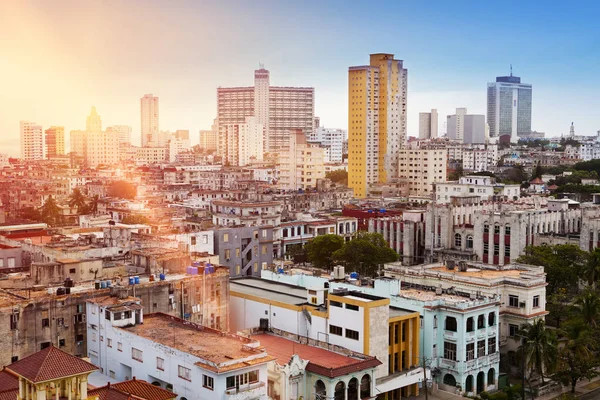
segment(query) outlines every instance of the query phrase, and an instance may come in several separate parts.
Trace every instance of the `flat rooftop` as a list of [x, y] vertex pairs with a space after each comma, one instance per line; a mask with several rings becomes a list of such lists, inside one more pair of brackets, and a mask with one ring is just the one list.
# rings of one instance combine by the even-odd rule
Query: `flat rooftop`
[[279, 365], [284, 365], [288, 364], [294, 355], [298, 355], [301, 359], [310, 361], [306, 368], [309, 371], [321, 374], [325, 373], [326, 376], [333, 377], [339, 376], [369, 368], [374, 368], [382, 363], [373, 357], [362, 355], [358, 357], [352, 357], [321, 348], [298, 343], [279, 336], [267, 334], [259, 334], [251, 337], [260, 342], [260, 345], [265, 348], [269, 355], [274, 357]]
[[400, 308], [396, 307], [389, 307], [389, 317], [391, 318], [405, 316], [411, 315], [417, 313], [417, 312]]
[[456, 303], [464, 303], [473, 302], [470, 298], [462, 296], [446, 294], [437, 295], [434, 291], [428, 291], [413, 289], [402, 289], [400, 292], [399, 297], [410, 298], [422, 301], [427, 301], [442, 300], [451, 302]]
[[192, 355], [201, 359], [196, 365], [220, 373], [274, 360], [267, 353], [257, 348], [257, 343], [250, 339], [201, 326], [160, 313], [145, 314], [143, 324], [120, 328], [133, 334], [163, 345]]
[[453, 270], [449, 269], [445, 266], [439, 266], [437, 267], [429, 268], [428, 271], [452, 274], [464, 276], [483, 278], [491, 278], [512, 277], [519, 278], [522, 271], [517, 269], [496, 270], [488, 269], [482, 269], [470, 267], [464, 272], [459, 270], [457, 265]]
[[299, 305], [307, 302], [307, 289], [299, 286], [295, 286], [263, 279], [253, 278], [239, 278], [230, 280], [230, 291], [241, 293], [247, 295], [251, 295], [292, 305]]

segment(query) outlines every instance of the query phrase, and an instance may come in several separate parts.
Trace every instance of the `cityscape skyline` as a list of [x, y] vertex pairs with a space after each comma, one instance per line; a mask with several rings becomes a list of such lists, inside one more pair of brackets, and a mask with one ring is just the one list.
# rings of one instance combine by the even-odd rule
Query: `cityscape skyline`
[[[515, 74], [534, 86], [532, 129], [546, 132], [548, 137], [566, 134], [573, 120], [578, 133], [592, 134], [599, 130], [592, 111], [600, 106], [593, 89], [600, 81], [590, 68], [600, 56], [593, 49], [592, 5], [575, 9], [550, 4], [539, 10], [533, 5], [519, 5], [523, 15], [513, 15], [510, 21], [485, 30], [485, 7], [477, 5], [404, 5], [406, 13], [398, 16], [395, 26], [371, 27], [356, 16], [364, 14], [374, 18], [397, 12], [399, 5], [389, 4], [381, 10], [370, 9], [366, 3], [358, 3], [352, 13], [338, 9], [335, 2], [327, 3], [315, 14], [316, 3], [308, 3], [306, 8], [297, 12], [288, 5], [268, 2], [251, 10], [236, 1], [226, 4], [182, 2], [176, 9], [150, 1], [146, 10], [150, 22], [164, 16], [164, 26], [188, 25], [197, 15], [206, 15], [215, 21], [205, 27], [168, 32], [154, 31], [152, 24], [130, 18], [126, 37], [110, 29], [128, 21], [139, 3], [84, 5], [64, 0], [57, 8], [41, 2], [5, 4], [2, 14], [8, 17], [0, 29], [5, 72], [0, 79], [5, 90], [0, 95], [0, 147], [12, 156], [19, 155], [19, 124], [21, 120], [35, 122], [43, 127], [64, 126], [66, 133], [82, 128], [90, 107], [95, 106], [106, 125], [132, 125], [132, 143], [140, 144], [139, 99], [146, 93], [152, 93], [161, 99], [161, 130], [189, 129], [193, 144], [197, 143], [198, 131], [209, 129], [216, 115], [216, 89], [220, 86], [251, 86], [253, 72], [262, 62], [271, 73], [272, 84], [280, 86], [306, 86], [315, 88], [315, 113], [326, 127], [347, 129], [347, 68], [366, 55], [382, 51], [394, 53], [409, 68], [407, 135], [418, 137], [418, 114], [436, 108], [441, 116], [453, 114], [456, 108], [465, 107], [475, 114], [486, 114], [486, 84], [497, 76], [508, 75], [511, 63]], [[267, 9], [279, 18], [250, 30], [244, 15], [258, 15]], [[237, 28], [215, 33], [209, 29], [230, 18]], [[450, 17], [457, 22], [451, 33], [442, 28], [440, 23]], [[236, 63], [218, 62], [232, 55], [236, 57]], [[360, 23], [356, 32], [346, 29], [353, 22]], [[496, 51], [489, 55], [484, 45], [496, 46]], [[477, 63], [477, 48], [486, 57]], [[292, 17], [301, 22], [288, 29]], [[468, 26], [458, 23], [469, 18], [474, 22]], [[448, 41], [454, 41], [455, 48], [445, 48]], [[535, 17], [525, 18], [533, 8], [536, 12]], [[100, 49], [111, 49], [110, 54], [101, 55]], [[563, 37], [559, 32], [568, 30], [573, 34]], [[561, 93], [561, 102], [556, 101], [555, 93]], [[68, 24], [50, 24], [55, 19]], [[414, 38], [398, 42], [397, 37]], [[227, 12], [237, 6], [238, 13]], [[152, 58], [159, 53], [161, 62]], [[471, 56], [463, 56], [469, 47]]]

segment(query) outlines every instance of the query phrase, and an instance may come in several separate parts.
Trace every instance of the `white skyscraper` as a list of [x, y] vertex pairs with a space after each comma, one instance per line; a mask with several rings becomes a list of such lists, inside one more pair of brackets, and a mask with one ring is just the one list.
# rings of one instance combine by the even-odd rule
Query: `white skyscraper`
[[431, 112], [425, 112], [419, 113], [419, 139], [428, 139], [437, 138], [438, 134], [438, 116], [437, 109], [432, 109]]
[[116, 165], [119, 161], [119, 133], [115, 130], [110, 128], [105, 131], [101, 131], [101, 120], [94, 107], [92, 107], [91, 112], [86, 121], [86, 131], [74, 130], [70, 132], [70, 140], [71, 152], [78, 156], [83, 157], [86, 166], [94, 168], [100, 165]]
[[119, 144], [131, 144], [131, 138], [132, 128], [131, 126], [123, 125], [113, 125], [115, 126], [107, 127], [106, 131], [109, 132], [109, 131], [117, 133], [119, 138]]
[[21, 121], [20, 124], [21, 157], [24, 160], [41, 160], [45, 158], [44, 149], [44, 139], [42, 126], [29, 121]]
[[158, 140], [159, 130], [159, 99], [151, 94], [146, 94], [140, 99], [141, 105], [141, 122], [142, 146], [144, 147]]
[[518, 136], [530, 134], [531, 130], [532, 104], [532, 85], [521, 83], [521, 78], [512, 75], [512, 66], [511, 69], [511, 76], [496, 77], [496, 82], [488, 83], [487, 90], [487, 122], [489, 126], [489, 137], [498, 137], [501, 143], [508, 143], [512, 140], [518, 140]]
[[218, 101], [217, 106], [217, 122], [219, 135], [223, 135], [226, 125], [245, 123], [247, 117], [255, 116], [257, 124], [261, 124], [265, 127], [264, 152], [281, 153], [289, 146], [290, 134], [291, 129], [301, 129], [307, 137], [312, 133], [314, 120], [314, 88], [302, 87], [284, 87], [270, 86], [269, 71], [263, 68], [255, 71], [255, 86], [249, 87], [217, 88]]
[[223, 160], [234, 166], [243, 166], [247, 165], [252, 161], [259, 161], [263, 160], [264, 148], [263, 137], [264, 139], [264, 126], [256, 121], [256, 117], [247, 117], [245, 122], [240, 124], [229, 124], [225, 126], [224, 134], [219, 135], [219, 143], [218, 154], [222, 156]]
[[348, 135], [347, 130], [329, 128], [321, 127], [317, 127], [311, 135], [309, 136], [308, 141], [312, 143], [319, 143], [325, 150], [325, 163], [340, 163], [343, 159], [343, 147], [344, 141], [347, 141]]

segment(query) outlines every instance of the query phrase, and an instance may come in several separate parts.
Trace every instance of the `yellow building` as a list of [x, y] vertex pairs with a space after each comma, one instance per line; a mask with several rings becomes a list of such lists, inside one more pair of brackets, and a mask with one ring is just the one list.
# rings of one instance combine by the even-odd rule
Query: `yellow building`
[[65, 154], [65, 148], [64, 127], [60, 126], [53, 126], [45, 131], [46, 151], [47, 158], [54, 158]]
[[370, 65], [349, 67], [348, 96], [348, 134], [349, 186], [354, 189], [356, 198], [367, 197], [370, 184], [384, 183], [398, 176], [398, 151], [403, 148], [406, 140], [407, 71], [403, 66], [403, 60], [394, 60], [394, 55], [380, 53], [370, 55]]

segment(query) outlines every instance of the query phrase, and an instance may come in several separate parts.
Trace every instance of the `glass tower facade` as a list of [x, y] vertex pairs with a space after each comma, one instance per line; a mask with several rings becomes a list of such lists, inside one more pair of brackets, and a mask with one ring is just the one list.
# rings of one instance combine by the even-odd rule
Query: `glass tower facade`
[[520, 77], [511, 76], [497, 77], [496, 82], [488, 83], [487, 94], [487, 120], [489, 127], [490, 137], [498, 137], [501, 143], [508, 143], [512, 140], [516, 140], [521, 134], [531, 133], [532, 98], [532, 85], [521, 83]]

